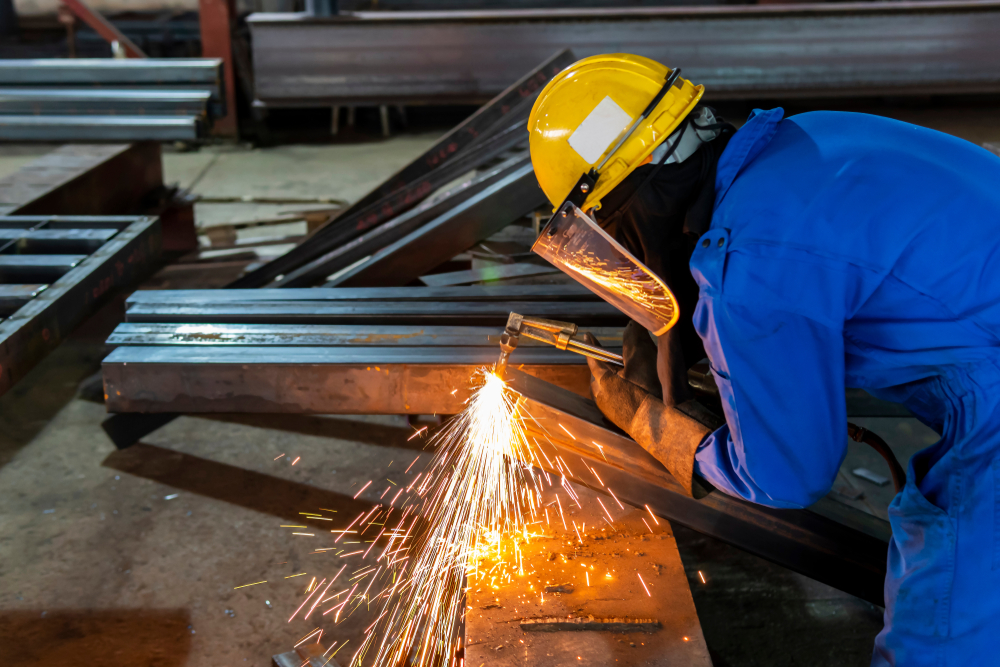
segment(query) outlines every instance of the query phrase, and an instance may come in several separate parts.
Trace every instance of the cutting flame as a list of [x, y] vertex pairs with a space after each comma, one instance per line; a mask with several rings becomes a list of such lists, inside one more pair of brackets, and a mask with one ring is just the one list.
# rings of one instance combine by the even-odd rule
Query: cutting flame
[[395, 583], [386, 598], [380, 622], [373, 625], [352, 664], [360, 665], [365, 653], [378, 642], [376, 665], [450, 666], [460, 645], [459, 632], [468, 575], [476, 569], [474, 564], [486, 553], [499, 548], [502, 537], [525, 533], [524, 507], [536, 505], [528, 478], [533, 476], [524, 432], [516, 403], [503, 380], [485, 369], [480, 372], [482, 384], [469, 400], [467, 409], [452, 420], [435, 438], [437, 450], [422, 488], [434, 489], [420, 510], [427, 524], [409, 552], [414, 556], [394, 577]]

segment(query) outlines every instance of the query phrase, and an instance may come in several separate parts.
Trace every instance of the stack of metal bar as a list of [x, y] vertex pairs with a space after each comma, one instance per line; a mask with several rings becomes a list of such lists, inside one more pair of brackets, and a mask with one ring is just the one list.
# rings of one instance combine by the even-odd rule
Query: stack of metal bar
[[52, 59], [0, 60], [0, 140], [31, 141], [196, 141], [206, 135], [213, 118], [225, 115], [222, 59], [203, 58], [199, 59]]

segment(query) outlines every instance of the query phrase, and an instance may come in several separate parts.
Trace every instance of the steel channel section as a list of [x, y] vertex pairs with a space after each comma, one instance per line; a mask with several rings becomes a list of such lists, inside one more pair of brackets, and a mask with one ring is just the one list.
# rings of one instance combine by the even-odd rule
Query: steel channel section
[[445, 261], [491, 236], [512, 222], [546, 203], [546, 198], [539, 185], [528, 160], [524, 165], [505, 178], [436, 219], [377, 252], [369, 259], [346, 271], [330, 282], [327, 286], [372, 286], [405, 284], [432, 270]]
[[264, 104], [302, 106], [359, 103], [375, 104], [475, 100], [491, 95], [552, 51], [569, 46], [579, 58], [607, 52], [630, 52], [683, 68], [685, 77], [707, 86], [707, 99], [768, 97], [993, 92], [1000, 90], [1000, 73], [994, 65], [1000, 58], [1000, 2], [854, 3], [672, 8], [435, 12], [363, 12], [340, 18], [319, 19], [293, 14], [253, 14], [247, 19], [253, 35], [256, 94]]
[[316, 288], [257, 289], [149, 290], [136, 291], [126, 300], [129, 305], [143, 303], [185, 305], [204, 305], [212, 303], [246, 303], [277, 301], [289, 302], [298, 301], [322, 302], [359, 301], [377, 301], [481, 302], [581, 301], [600, 302], [599, 298], [581, 285], [574, 283], [549, 285], [499, 285], [440, 287]]
[[[593, 402], [511, 368], [507, 377], [509, 385], [518, 395], [529, 436], [547, 454], [536, 459], [548, 473], [563, 474], [554, 461], [559, 454], [572, 479], [599, 492], [605, 492], [585, 466], [591, 466], [620, 500], [641, 509], [647, 505], [657, 514], [880, 606], [884, 605], [883, 592], [890, 529], [886, 521], [826, 500], [805, 510], [778, 510], [752, 504], [715, 490], [698, 500], [682, 494], [680, 486], [659, 462], [604, 418]], [[518, 350], [510, 361], [516, 361]]]
[[[495, 327], [445, 326], [296, 325], [145, 324], [123, 323], [118, 325], [106, 342], [107, 346], [218, 346], [241, 347], [285, 347], [296, 346], [319, 347], [469, 347], [498, 346], [502, 331]], [[623, 329], [618, 327], [589, 328], [605, 348], [621, 353]], [[5, 292], [4, 286], [0, 286], [0, 310], [7, 299], [20, 301], [25, 297], [20, 291]], [[542, 347], [548, 344], [525, 338], [520, 342], [519, 348]], [[12, 286], [26, 289], [38, 286]]]
[[[337, 244], [335, 249], [296, 269], [274, 283], [275, 287], [291, 287], [315, 284], [350, 268], [367, 257], [371, 257], [402, 239], [413, 239], [421, 233], [417, 230], [431, 228], [438, 221], [461, 210], [462, 205], [500, 183], [502, 188], [511, 183], [510, 176], [523, 169], [529, 161], [525, 155], [509, 159], [500, 165], [449, 191], [424, 202], [418, 206], [348, 241]], [[436, 262], [435, 267], [473, 245], [473, 243]], [[410, 282], [401, 276], [396, 284]], [[506, 224], [515, 219], [516, 215], [506, 219]], [[438, 252], [433, 256], [440, 257], [442, 253]]]
[[133, 115], [169, 116], [176, 115], [205, 117], [211, 93], [205, 91], [66, 89], [57, 90], [32, 88], [0, 88], [0, 114], [23, 115]]
[[[96, 219], [91, 221], [105, 227], [120, 225], [122, 230], [88, 257], [81, 261], [0, 324], [0, 394], [4, 393], [20, 379], [40, 360], [50, 352], [85, 319], [103, 305], [119, 290], [148, 275], [158, 259], [160, 252], [160, 226], [158, 218], [136, 217], [127, 222]], [[0, 222], [17, 222], [11, 218], [0, 218]]]
[[495, 326], [504, 328], [510, 312], [528, 313], [543, 318], [574, 322], [583, 327], [598, 326], [624, 326], [628, 319], [618, 310], [605, 302], [476, 302], [466, 303], [444, 302], [370, 302], [320, 303], [293, 301], [287, 302], [225, 303], [198, 305], [131, 303], [126, 306], [125, 320], [132, 323], [227, 324], [330, 324], [475, 326]]
[[37, 141], [194, 141], [200, 138], [202, 131], [200, 120], [193, 116], [125, 116], [121, 115], [99, 116], [49, 115], [45, 116], [25, 115], [0, 115], [0, 140]]
[[[499, 349], [494, 344], [477, 347], [334, 347], [126, 346], [115, 349], [102, 363], [108, 412], [175, 413], [210, 413], [233, 412], [316, 414], [453, 414], [461, 412], [474, 387], [475, 372], [496, 362]], [[589, 392], [590, 371], [583, 357], [549, 347], [527, 347], [519, 352], [518, 362], [526, 373], [535, 374], [570, 391]]]

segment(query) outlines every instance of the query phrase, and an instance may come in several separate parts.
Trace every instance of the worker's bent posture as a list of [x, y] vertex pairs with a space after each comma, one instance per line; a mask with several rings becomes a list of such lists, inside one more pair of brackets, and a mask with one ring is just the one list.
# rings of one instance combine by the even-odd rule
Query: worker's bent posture
[[[649, 336], [632, 325], [625, 336], [625, 371], [592, 361], [594, 398], [606, 415], [662, 461], [689, 491], [694, 473], [729, 494], [776, 508], [804, 508], [828, 493], [846, 453], [845, 387], [860, 387], [881, 398], [904, 404], [922, 421], [942, 435], [940, 441], [911, 459], [906, 485], [889, 506], [892, 531], [885, 594], [885, 627], [876, 639], [872, 665], [997, 665], [1000, 628], [1000, 159], [965, 141], [905, 123], [857, 113], [811, 112], [784, 119], [782, 110], [756, 111], [737, 133], [696, 104], [702, 91], [664, 67], [636, 56], [614, 55], [585, 59], [558, 76], [540, 95], [529, 122], [532, 158], [539, 181], [554, 205], [572, 197], [584, 174], [591, 177], [576, 200], [615, 238], [668, 284], [681, 308], [681, 321], [659, 344], [659, 383]], [[701, 358], [700, 336], [722, 398], [726, 423], [712, 432], [686, 404], [681, 370]]]

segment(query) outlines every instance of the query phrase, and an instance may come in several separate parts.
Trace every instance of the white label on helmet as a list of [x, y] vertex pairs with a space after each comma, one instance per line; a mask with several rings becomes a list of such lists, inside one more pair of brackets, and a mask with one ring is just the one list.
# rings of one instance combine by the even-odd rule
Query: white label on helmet
[[615, 140], [629, 125], [633, 118], [607, 95], [591, 112], [576, 129], [568, 140], [569, 145], [589, 164], [593, 165]]

